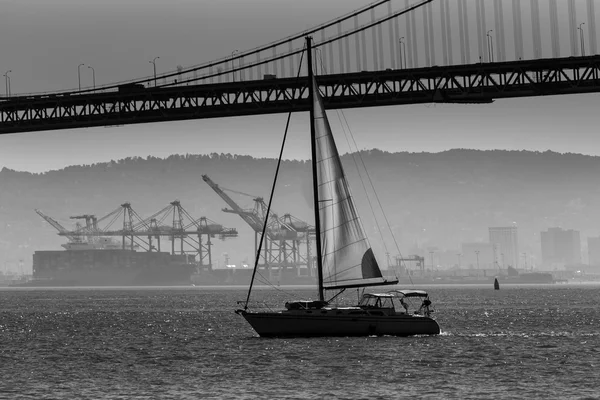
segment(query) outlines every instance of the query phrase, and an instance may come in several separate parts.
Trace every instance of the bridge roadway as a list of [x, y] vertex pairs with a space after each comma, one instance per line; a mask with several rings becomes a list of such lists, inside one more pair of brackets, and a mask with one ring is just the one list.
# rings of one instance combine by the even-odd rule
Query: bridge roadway
[[[306, 77], [209, 84], [135, 89], [98, 92], [76, 92], [12, 97], [0, 99], [0, 134], [35, 131], [197, 119], [307, 111], [309, 106]], [[600, 92], [600, 55], [554, 59], [493, 63], [482, 63], [467, 65], [398, 70], [372, 71], [318, 76], [318, 83], [327, 109], [432, 103], [489, 103], [495, 99]]]

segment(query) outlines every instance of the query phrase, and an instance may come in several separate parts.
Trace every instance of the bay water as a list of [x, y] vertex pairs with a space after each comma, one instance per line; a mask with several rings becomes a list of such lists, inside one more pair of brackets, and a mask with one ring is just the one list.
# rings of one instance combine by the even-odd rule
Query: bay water
[[[246, 299], [246, 287], [112, 288], [0, 288], [0, 399], [382, 399], [405, 398], [442, 399], [600, 399], [600, 285], [559, 284], [553, 285], [506, 285], [496, 292], [491, 286], [437, 286], [421, 287], [429, 292], [442, 333], [436, 336], [410, 337], [271, 339], [259, 338], [242, 317], [235, 314], [236, 301]], [[280, 288], [276, 290], [259, 288], [253, 292], [251, 299], [281, 309], [285, 301], [315, 298], [314, 288]]]

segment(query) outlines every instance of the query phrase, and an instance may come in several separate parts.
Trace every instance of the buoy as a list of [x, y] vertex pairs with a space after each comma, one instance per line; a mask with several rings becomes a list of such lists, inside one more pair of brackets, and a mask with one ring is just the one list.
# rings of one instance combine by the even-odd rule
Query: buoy
[[497, 278], [495, 278], [494, 283], [494, 288], [495, 290], [499, 290], [500, 286], [499, 288], [499, 283]]

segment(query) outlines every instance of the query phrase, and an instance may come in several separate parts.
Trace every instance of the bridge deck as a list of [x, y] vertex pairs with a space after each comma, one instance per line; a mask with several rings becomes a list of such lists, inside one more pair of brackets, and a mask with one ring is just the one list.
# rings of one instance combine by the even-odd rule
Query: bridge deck
[[[12, 97], [0, 99], [0, 134], [21, 132], [209, 118], [307, 111], [309, 106], [306, 77], [155, 88], [139, 88], [135, 90], [92, 93], [67, 93]], [[489, 103], [495, 99], [520, 97], [600, 92], [600, 56], [535, 60], [398, 70], [372, 71], [318, 76], [318, 81], [327, 109], [427, 103]]]

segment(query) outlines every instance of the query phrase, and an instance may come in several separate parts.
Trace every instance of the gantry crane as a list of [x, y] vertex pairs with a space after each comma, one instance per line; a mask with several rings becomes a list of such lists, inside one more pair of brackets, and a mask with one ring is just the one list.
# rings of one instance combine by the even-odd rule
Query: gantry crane
[[[312, 271], [311, 254], [311, 240], [314, 240], [314, 227], [289, 214], [284, 214], [281, 218], [274, 212], [268, 217], [262, 251], [260, 256], [264, 265], [275, 266], [297, 267], [303, 265]], [[262, 197], [254, 196], [234, 190], [222, 188], [206, 175], [202, 175], [202, 178], [232, 209], [225, 208], [221, 211], [239, 215], [253, 230], [255, 234], [255, 255], [258, 251], [258, 243], [264, 229], [267, 206]], [[253, 198], [254, 204], [254, 209], [243, 209], [224, 191], [228, 191]], [[305, 254], [300, 250], [303, 243], [306, 249]]]
[[[96, 215], [87, 214], [83, 214], [85, 215], [70, 216], [69, 219], [80, 220], [85, 220], [85, 230], [89, 232], [94, 232], [98, 231], [97, 220]], [[87, 239], [88, 243], [97, 243], [97, 236], [88, 235]], [[78, 230], [82, 228], [78, 228]]]
[[[226, 228], [205, 217], [194, 219], [183, 207], [179, 201], [175, 200], [159, 211], [147, 218], [142, 218], [132, 207], [130, 202], [126, 202], [116, 209], [99, 219], [90, 215], [76, 216], [72, 219], [87, 219], [86, 226], [72, 231], [61, 230], [58, 235], [78, 238], [85, 237], [105, 237], [116, 236], [122, 238], [121, 248], [133, 250], [140, 248], [146, 251], [161, 251], [161, 238], [167, 237], [171, 242], [171, 254], [191, 255], [194, 259], [198, 257], [197, 261], [200, 267], [206, 266], [210, 269], [212, 268], [211, 239], [218, 236], [221, 240], [238, 235], [237, 230], [233, 228]], [[119, 220], [123, 221], [120, 229], [111, 227]], [[100, 222], [108, 221], [104, 227], [100, 229]], [[170, 220], [171, 225], [166, 224], [165, 220]], [[206, 235], [206, 240], [202, 237]]]
[[80, 236], [73, 236], [68, 234], [68, 230], [58, 222], [52, 218], [46, 215], [38, 209], [35, 209], [35, 212], [40, 216], [52, 226], [59, 231], [59, 235], [66, 236], [69, 242], [76, 243], [81, 243], [82, 241]]

